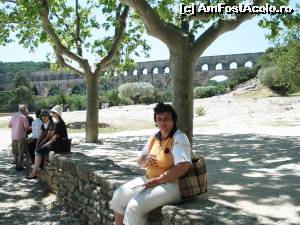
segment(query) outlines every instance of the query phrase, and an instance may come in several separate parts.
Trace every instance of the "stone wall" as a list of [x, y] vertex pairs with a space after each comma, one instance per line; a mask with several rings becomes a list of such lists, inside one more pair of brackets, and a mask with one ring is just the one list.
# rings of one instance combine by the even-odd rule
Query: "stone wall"
[[[86, 156], [80, 153], [70, 153], [72, 154], [54, 155], [50, 155], [50, 162], [46, 169], [40, 173], [40, 180], [47, 183], [51, 191], [57, 195], [59, 202], [68, 208], [79, 218], [82, 224], [95, 225], [113, 225], [113, 214], [109, 207], [109, 203], [115, 189], [125, 182], [139, 175], [126, 168], [120, 167], [110, 160], [101, 160]], [[193, 200], [176, 205], [168, 205], [153, 211], [149, 214], [147, 225], [197, 225], [208, 224], [210, 225], [219, 224], [258, 224], [256, 218], [239, 212], [235, 209], [224, 207], [212, 201], [208, 200], [206, 194]]]

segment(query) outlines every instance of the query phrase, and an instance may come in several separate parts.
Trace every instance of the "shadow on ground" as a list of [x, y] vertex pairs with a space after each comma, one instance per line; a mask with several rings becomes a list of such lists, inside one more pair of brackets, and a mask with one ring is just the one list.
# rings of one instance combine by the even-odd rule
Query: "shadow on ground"
[[58, 204], [54, 195], [49, 193], [48, 188], [36, 180], [29, 180], [25, 179], [26, 173], [25, 171], [19, 172], [15, 171], [14, 166], [12, 163], [12, 157], [7, 154], [8, 149], [1, 149], [0, 152], [0, 224], [7, 225], [13, 225], [11, 224], [19, 225], [28, 224], [32, 225], [45, 224], [49, 225], [56, 224], [70, 224], [79, 225], [79, 222], [71, 216], [69, 212]]
[[[213, 201], [231, 207], [244, 210], [246, 212], [256, 215], [262, 223], [291, 224], [300, 224], [300, 142], [299, 137], [280, 137], [251, 134], [241, 134], [237, 135], [227, 134], [222, 134], [218, 135], [194, 135], [193, 144], [194, 151], [199, 153], [205, 156], [209, 177], [209, 189], [208, 198]], [[84, 144], [74, 147], [72, 151], [78, 151], [91, 156], [97, 159], [103, 159], [107, 158], [112, 160], [121, 166], [128, 167], [138, 173], [143, 173], [143, 171], [137, 168], [135, 161], [138, 151], [146, 141], [149, 136], [140, 136], [136, 137], [130, 136], [114, 137], [106, 138], [103, 145], [92, 145]]]

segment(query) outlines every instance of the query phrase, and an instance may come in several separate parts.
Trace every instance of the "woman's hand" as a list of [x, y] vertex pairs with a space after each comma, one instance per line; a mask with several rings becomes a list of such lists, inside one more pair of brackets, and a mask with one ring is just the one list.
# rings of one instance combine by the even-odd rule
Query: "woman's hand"
[[43, 145], [39, 147], [42, 148], [46, 146], [47, 146], [47, 144], [43, 144]]
[[147, 157], [147, 159], [148, 163], [154, 165], [152, 164], [156, 164], [156, 155], [149, 154]]
[[158, 178], [153, 178], [151, 179], [150, 179], [143, 185], [147, 188], [149, 188], [154, 187], [160, 184], [160, 179]]

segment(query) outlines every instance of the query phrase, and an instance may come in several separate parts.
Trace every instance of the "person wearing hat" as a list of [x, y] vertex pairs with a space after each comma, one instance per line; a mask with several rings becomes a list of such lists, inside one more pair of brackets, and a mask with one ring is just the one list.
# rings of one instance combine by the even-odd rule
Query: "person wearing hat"
[[55, 127], [54, 136], [53, 149], [54, 153], [60, 153], [69, 152], [70, 150], [69, 142], [68, 138], [67, 129], [65, 123], [62, 118], [63, 107], [59, 105], [55, 105], [51, 110], [52, 115], [55, 121]]
[[45, 110], [43, 110], [40, 115], [41, 121], [42, 119], [41, 131], [36, 144], [35, 152], [34, 167], [32, 172], [31, 175], [27, 176], [27, 179], [35, 179], [37, 178], [38, 170], [42, 163], [42, 161], [45, 166], [45, 161], [47, 161], [48, 155], [52, 147], [50, 143], [51, 139], [53, 138], [54, 134], [55, 125], [49, 112]]
[[[36, 154], [34, 167], [32, 172], [27, 176], [27, 179], [36, 179], [38, 174], [39, 168], [42, 162], [42, 158], [44, 155], [44, 165], [46, 165], [48, 157], [50, 151], [54, 151], [56, 153], [61, 153], [67, 151], [68, 151], [69, 146], [68, 145], [68, 139], [67, 130], [64, 122], [61, 117], [63, 110], [63, 108], [59, 105], [55, 105], [50, 111], [52, 115], [52, 117], [54, 121], [54, 128], [52, 132], [51, 131], [52, 136], [47, 141], [43, 141], [42, 145], [38, 146], [36, 150]], [[40, 115], [43, 115], [43, 111], [42, 114]]]

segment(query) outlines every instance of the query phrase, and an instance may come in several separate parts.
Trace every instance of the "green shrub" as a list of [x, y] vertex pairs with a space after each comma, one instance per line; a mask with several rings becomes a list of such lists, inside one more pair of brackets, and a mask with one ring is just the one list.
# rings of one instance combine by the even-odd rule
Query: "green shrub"
[[290, 86], [286, 77], [285, 76], [280, 74], [277, 67], [273, 66], [274, 67], [269, 67], [260, 69], [258, 73], [258, 77], [260, 81], [263, 85], [268, 87], [272, 90], [276, 92], [278, 94], [282, 96], [285, 96], [289, 94], [290, 90]]
[[119, 96], [121, 99], [123, 98], [132, 100], [134, 104], [141, 103], [141, 98], [149, 97], [153, 97], [155, 90], [153, 85], [149, 83], [143, 82], [137, 82], [135, 83], [129, 83], [123, 84], [118, 87]]
[[195, 114], [198, 116], [204, 116], [206, 112], [205, 111], [204, 107], [199, 106], [199, 108], [198, 106], [195, 110]]
[[217, 95], [218, 93], [218, 88], [215, 86], [198, 86], [200, 87], [195, 87], [194, 90], [194, 97], [197, 98], [205, 98]]
[[67, 103], [67, 98], [65, 94], [64, 93], [60, 93], [60, 94], [56, 96], [56, 97], [58, 104], [62, 105], [61, 104], [63, 105]]
[[9, 108], [8, 104], [10, 99], [13, 97], [13, 93], [10, 91], [0, 91], [0, 111], [3, 112], [8, 112], [10, 111]]
[[100, 107], [102, 103], [108, 103], [109, 101], [107, 97], [106, 98], [105, 94], [100, 94], [99, 97], [99, 105]]
[[67, 100], [69, 104], [70, 109], [71, 111], [78, 110], [85, 110], [86, 108], [86, 96], [82, 95], [71, 95], [69, 96], [68, 96]]
[[82, 85], [78, 84], [76, 84], [73, 88], [71, 92], [71, 94], [83, 95], [87, 92], [86, 91]]
[[207, 86], [216, 86], [218, 88], [219, 94], [224, 94], [228, 92], [229, 92], [229, 82], [230, 82], [227, 78], [227, 80], [220, 82], [218, 82], [214, 80], [209, 80]]
[[110, 106], [116, 106], [120, 105], [121, 101], [121, 100], [118, 95], [118, 93], [119, 95], [118, 90], [114, 89], [107, 91], [105, 94], [106, 99]]
[[132, 100], [127, 98], [121, 98], [120, 103], [120, 105], [133, 105], [134, 104]]
[[58, 100], [58, 96], [50, 96], [46, 97], [40, 96], [34, 96], [34, 109], [31, 109], [32, 112], [32, 110], [41, 109], [48, 109], [57, 104], [59, 104], [57, 98]]
[[158, 92], [155, 92], [153, 104], [155, 102], [170, 102], [172, 99], [172, 93], [169, 91], [157, 91]]
[[155, 100], [155, 96], [141, 96], [139, 102], [143, 104], [152, 104], [154, 101]]
[[48, 92], [48, 96], [53, 96], [61, 94], [62, 91], [61, 91], [59, 87], [55, 86], [54, 86], [50, 87], [50, 88]]

